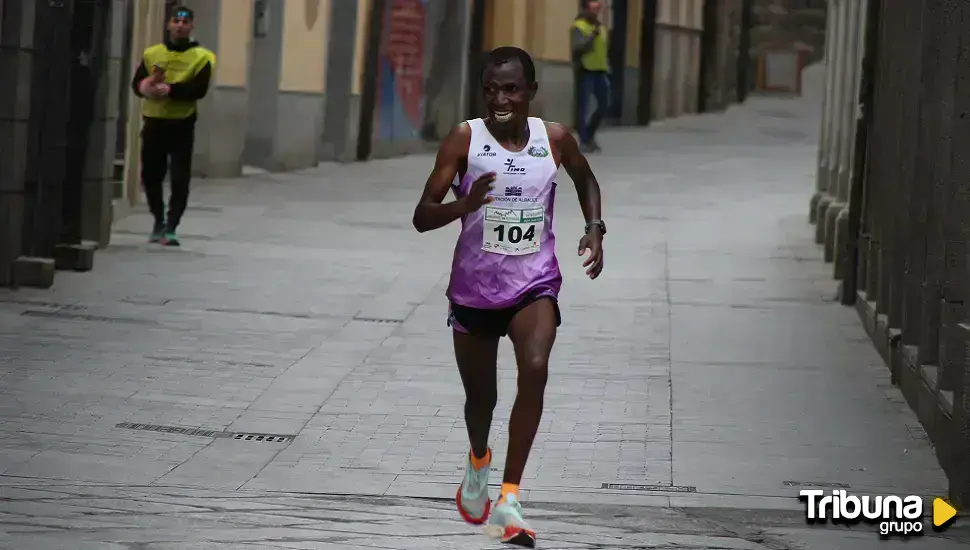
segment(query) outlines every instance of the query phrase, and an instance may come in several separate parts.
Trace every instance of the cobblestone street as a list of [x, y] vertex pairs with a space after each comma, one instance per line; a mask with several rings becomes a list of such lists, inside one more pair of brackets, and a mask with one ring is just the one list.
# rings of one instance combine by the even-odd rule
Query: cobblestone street
[[[152, 223], [144, 209], [116, 224], [112, 245], [98, 253], [91, 273], [60, 272], [52, 289], [0, 292], [0, 548], [232, 548], [409, 549], [499, 547], [460, 520], [452, 502], [468, 447], [444, 294], [458, 224], [419, 236], [410, 217], [433, 158], [421, 155], [357, 164], [325, 164], [311, 171], [196, 183], [182, 230], [182, 249], [163, 249], [145, 242]], [[813, 240], [806, 211], [814, 180], [819, 108], [799, 101], [756, 98], [721, 115], [675, 119], [647, 129], [612, 129], [601, 137], [605, 152], [589, 159], [603, 187], [606, 267], [598, 281], [587, 280], [575, 249], [584, 224], [570, 179], [562, 173], [555, 228], [563, 272], [562, 325], [554, 352], [543, 420], [523, 485], [523, 500], [539, 531], [539, 547], [570, 549], [701, 548], [764, 550], [893, 548], [904, 543], [880, 541], [874, 526], [807, 528], [797, 490], [805, 485], [842, 486], [854, 494], [946, 495], [946, 480], [919, 423], [898, 392], [853, 311], [835, 302], [837, 285]], [[500, 397], [493, 434], [496, 464], [504, 463], [507, 421], [516, 386], [511, 344], [503, 341], [500, 356]], [[958, 522], [951, 530], [909, 542], [921, 550], [965, 548], [970, 532]]]

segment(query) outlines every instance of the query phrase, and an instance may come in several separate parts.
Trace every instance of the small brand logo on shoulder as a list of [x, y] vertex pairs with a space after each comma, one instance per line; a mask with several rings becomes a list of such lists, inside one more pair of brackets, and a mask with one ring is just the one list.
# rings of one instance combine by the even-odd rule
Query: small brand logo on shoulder
[[546, 147], [538, 146], [530, 146], [527, 152], [530, 156], [538, 158], [543, 158], [549, 156], [549, 151]]
[[486, 144], [482, 147], [482, 151], [477, 154], [478, 157], [492, 157], [496, 156], [496, 153], [492, 151], [490, 145]]
[[516, 186], [510, 186], [505, 189], [505, 197], [518, 197], [522, 196], [522, 191], [523, 191], [522, 187]]
[[504, 164], [506, 168], [505, 174], [523, 175], [526, 173], [526, 169], [515, 165], [512, 158], [508, 158]]

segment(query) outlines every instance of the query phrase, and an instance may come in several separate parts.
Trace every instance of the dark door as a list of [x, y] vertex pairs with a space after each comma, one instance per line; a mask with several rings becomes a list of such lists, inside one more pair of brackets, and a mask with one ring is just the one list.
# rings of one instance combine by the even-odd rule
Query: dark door
[[609, 58], [612, 71], [611, 80], [611, 104], [608, 116], [608, 120], [612, 123], [619, 124], [622, 114], [625, 84], [626, 41], [628, 22], [628, 0], [613, 0], [611, 4], [612, 23], [609, 35]]
[[467, 82], [466, 111], [468, 120], [482, 116], [480, 76], [483, 68], [484, 54], [484, 32], [486, 9], [486, 0], [472, 0], [471, 9], [469, 47], [467, 54], [469, 56], [467, 65], [468, 69]]

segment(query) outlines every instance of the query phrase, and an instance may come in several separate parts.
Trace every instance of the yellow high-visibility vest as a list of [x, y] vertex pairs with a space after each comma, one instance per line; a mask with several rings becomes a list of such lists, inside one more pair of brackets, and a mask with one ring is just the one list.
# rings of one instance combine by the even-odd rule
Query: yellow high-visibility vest
[[[593, 46], [591, 50], [585, 53], [580, 57], [580, 61], [583, 68], [590, 71], [609, 71], [607, 32], [604, 26], [600, 26], [600, 34], [593, 41]], [[596, 26], [585, 19], [580, 18], [575, 20], [572, 26], [580, 31], [583, 35], [587, 37], [591, 36], [596, 28]]]
[[[208, 63], [214, 72], [216, 58], [215, 54], [209, 50], [200, 46], [193, 47], [183, 52], [169, 50], [164, 44], [157, 44], [146, 49], [143, 56], [145, 68], [151, 73], [154, 65], [158, 65], [165, 70], [165, 82], [168, 84], [185, 83], [196, 77]], [[197, 101], [182, 101], [166, 98], [152, 99], [146, 98], [143, 102], [142, 111], [143, 116], [150, 118], [169, 119], [186, 119], [196, 113]]]

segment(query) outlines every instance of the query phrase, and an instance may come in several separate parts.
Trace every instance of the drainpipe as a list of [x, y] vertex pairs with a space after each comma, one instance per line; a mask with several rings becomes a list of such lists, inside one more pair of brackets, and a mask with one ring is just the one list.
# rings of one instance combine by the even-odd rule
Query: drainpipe
[[868, 0], [864, 32], [864, 48], [859, 93], [859, 110], [856, 115], [856, 133], [853, 153], [854, 159], [849, 198], [848, 225], [848, 233], [845, 251], [847, 260], [845, 266], [846, 270], [842, 286], [841, 304], [846, 305], [853, 305], [857, 297], [859, 266], [859, 241], [864, 211], [864, 204], [867, 200], [868, 191], [865, 178], [868, 161], [868, 143], [867, 134], [873, 120], [874, 82], [877, 62], [880, 16], [883, 0]]

